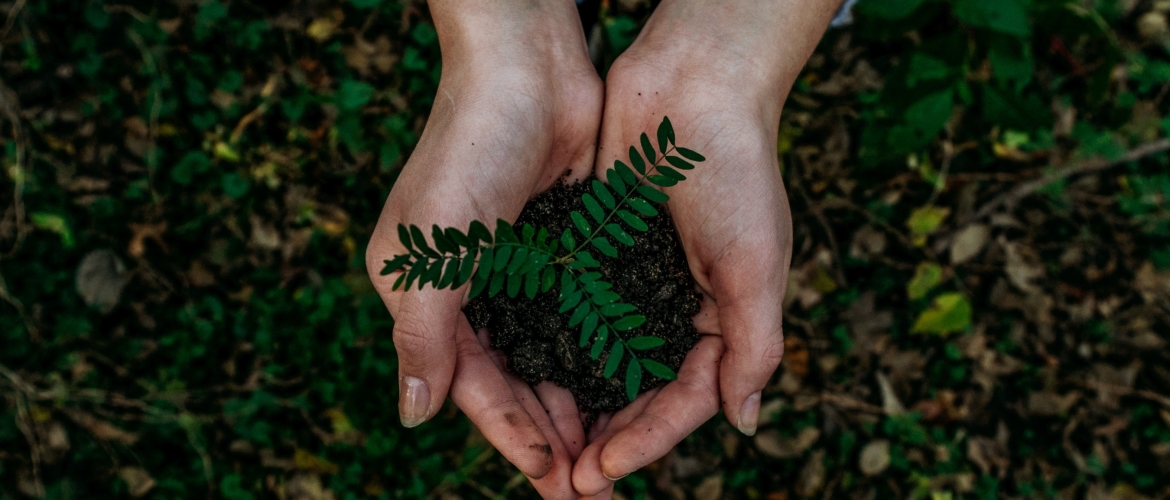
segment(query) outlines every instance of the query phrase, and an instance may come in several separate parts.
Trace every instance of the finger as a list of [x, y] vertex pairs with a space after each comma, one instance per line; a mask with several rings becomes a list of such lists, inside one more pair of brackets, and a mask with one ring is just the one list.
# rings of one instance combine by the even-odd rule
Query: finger
[[535, 392], [547, 413], [552, 423], [572, 460], [576, 461], [586, 444], [583, 424], [575, 399], [570, 391], [551, 382], [545, 381], [534, 387]]
[[721, 333], [719, 322], [719, 309], [717, 303], [710, 295], [703, 292], [700, 307], [700, 311], [693, 317], [693, 323], [698, 333], [709, 335], [720, 335]]
[[666, 455], [678, 443], [717, 413], [719, 408], [718, 362], [723, 354], [723, 344], [719, 337], [704, 336], [688, 354], [679, 372], [679, 378], [663, 387], [661, 391], [638, 416], [613, 435], [603, 447], [600, 457], [600, 473], [607, 478], [621, 478]]
[[476, 338], [469, 325], [465, 325], [457, 331], [456, 346], [458, 360], [450, 395], [452, 399], [481, 431], [489, 442], [510, 462], [528, 477], [538, 479], [547, 476], [555, 464], [551, 445], [527, 411], [517, 399], [505, 377], [496, 367]]
[[[662, 388], [656, 388], [640, 395], [631, 404], [609, 417], [595, 437], [579, 456], [573, 470], [573, 484], [578, 493], [586, 497], [601, 494], [608, 488], [612, 488], [615, 479], [606, 478], [601, 471], [600, 457], [605, 444], [622, 428], [637, 417], [654, 399], [659, 393]], [[599, 428], [595, 426], [595, 432]]]
[[611, 485], [601, 492], [595, 495], [589, 496], [582, 496], [580, 500], [611, 500], [613, 496], [614, 492], [614, 485]]
[[[513, 393], [549, 443], [551, 448], [553, 459], [552, 468], [548, 474], [538, 479], [530, 479], [535, 489], [541, 494], [542, 498], [577, 498], [571, 483], [571, 472], [575, 456], [571, 456], [555, 425], [555, 420], [528, 384], [506, 371], [506, 359], [502, 353], [490, 349], [490, 337], [487, 328], [477, 330], [476, 339], [488, 357], [507, 381]], [[576, 407], [569, 393], [570, 411], [576, 412]]]
[[[787, 258], [764, 271], [752, 266], [719, 264], [712, 272], [712, 285], [718, 301], [719, 326], [726, 349], [720, 364], [720, 391], [724, 412], [729, 420], [743, 433], [750, 436], [755, 434], [758, 423], [761, 393], [778, 366], [783, 355], [782, 308], [788, 265]], [[750, 252], [746, 255], [767, 255], [767, 252]]]

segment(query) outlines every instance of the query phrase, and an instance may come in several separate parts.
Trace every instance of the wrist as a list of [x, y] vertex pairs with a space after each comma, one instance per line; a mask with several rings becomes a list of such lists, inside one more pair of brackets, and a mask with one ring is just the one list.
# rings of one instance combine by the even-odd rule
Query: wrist
[[463, 0], [431, 0], [430, 7], [438, 35], [445, 72], [467, 70], [482, 73], [496, 71], [557, 71], [589, 63], [586, 43], [574, 3], [570, 0], [556, 0], [535, 2], [511, 0], [486, 3]]

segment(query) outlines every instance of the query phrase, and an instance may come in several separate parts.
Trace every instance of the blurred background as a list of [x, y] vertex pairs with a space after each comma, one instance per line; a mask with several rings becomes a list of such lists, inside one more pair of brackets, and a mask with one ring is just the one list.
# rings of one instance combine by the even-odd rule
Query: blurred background
[[[391, 319], [367, 280], [362, 254], [380, 207], [423, 128], [441, 70], [436, 33], [420, 0], [84, 0], [2, 0], [0, 9], [0, 498], [442, 499], [535, 498], [535, 493], [450, 404], [431, 422], [409, 431], [398, 424]], [[1170, 102], [1170, 0], [861, 0], [849, 25], [830, 30], [787, 100], [777, 148], [793, 205], [797, 246], [786, 304], [787, 357], [765, 394], [761, 433], [746, 439], [719, 415], [662, 460], [618, 483], [620, 499], [1170, 499], [1170, 168]], [[602, 70], [629, 44], [652, 7], [643, 0], [602, 2], [592, 45]]]

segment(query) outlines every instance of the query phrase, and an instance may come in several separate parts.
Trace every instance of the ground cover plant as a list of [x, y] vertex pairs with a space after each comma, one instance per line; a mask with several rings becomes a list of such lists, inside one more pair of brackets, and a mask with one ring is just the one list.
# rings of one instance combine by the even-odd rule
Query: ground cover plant
[[[367, 281], [363, 250], [386, 194], [423, 127], [441, 69], [436, 37], [422, 1], [328, 0], [281, 5], [241, 0], [192, 2], [3, 0], [0, 11], [0, 498], [535, 498], [535, 492], [450, 406], [410, 433], [398, 428], [392, 321]], [[1166, 2], [1158, 0], [861, 0], [851, 26], [830, 30], [788, 98], [776, 147], [792, 202], [796, 246], [785, 312], [786, 360], [764, 393], [760, 431], [746, 439], [718, 416], [657, 463], [617, 483], [622, 498], [939, 498], [1163, 498], [1170, 465], [1170, 380], [1166, 344], [1170, 323], [1170, 181], [1167, 168], [1170, 62]], [[606, 1], [594, 39], [603, 68], [631, 42], [651, 6], [636, 0]]]

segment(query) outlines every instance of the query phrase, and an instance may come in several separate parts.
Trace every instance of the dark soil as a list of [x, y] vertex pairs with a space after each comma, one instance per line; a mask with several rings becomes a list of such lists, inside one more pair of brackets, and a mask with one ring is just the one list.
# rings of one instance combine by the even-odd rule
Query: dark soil
[[[580, 410], [588, 415], [590, 423], [598, 413], [618, 410], [628, 404], [624, 383], [625, 360], [612, 379], [602, 377], [606, 354], [593, 361], [587, 348], [578, 347], [580, 328], [568, 326], [570, 313], [558, 314], [557, 288], [530, 300], [522, 295], [509, 299], [504, 293], [490, 299], [484, 295], [469, 303], [465, 310], [473, 328], [488, 328], [492, 347], [506, 354], [508, 369], [531, 385], [547, 379], [572, 391]], [[602, 264], [600, 270], [625, 302], [632, 304], [648, 319], [641, 327], [626, 333], [627, 337], [646, 335], [659, 336], [667, 342], [663, 346], [639, 353], [640, 357], [656, 360], [678, 371], [686, 354], [700, 338], [691, 321], [701, 305], [682, 247], [669, 215], [663, 210], [657, 217], [644, 217], [650, 229], [642, 233], [631, 231], [636, 243], [633, 247], [619, 245], [619, 256], [612, 260], [592, 251]], [[548, 228], [551, 234], [560, 235], [564, 229], [571, 226], [570, 211], [583, 209], [580, 199], [586, 188], [584, 183], [558, 186], [528, 202], [516, 223]], [[641, 391], [655, 387], [663, 381], [645, 371]]]

